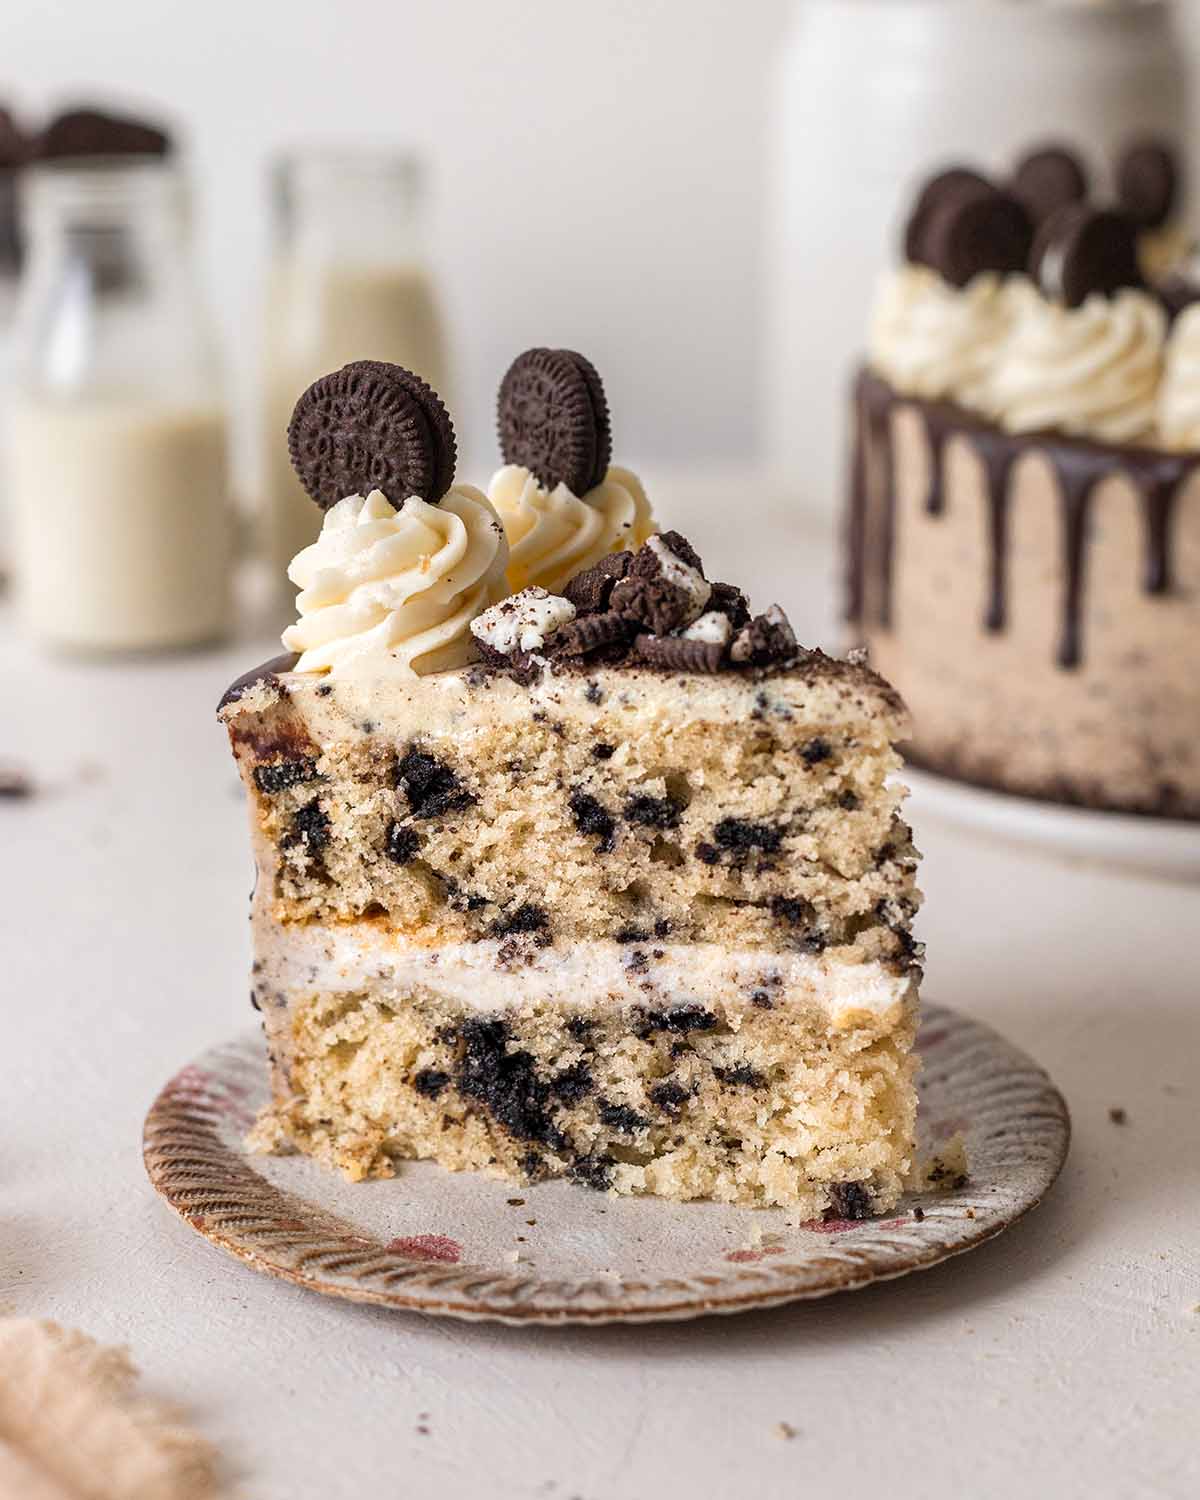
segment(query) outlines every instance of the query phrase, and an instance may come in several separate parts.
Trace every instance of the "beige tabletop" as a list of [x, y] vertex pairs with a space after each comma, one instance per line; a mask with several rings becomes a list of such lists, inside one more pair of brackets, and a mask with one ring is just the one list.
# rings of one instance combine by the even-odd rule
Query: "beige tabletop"
[[[28, 767], [38, 784], [31, 799], [0, 801], [0, 953], [6, 1027], [0, 1047], [0, 1303], [131, 1345], [151, 1393], [175, 1400], [222, 1450], [237, 1493], [260, 1500], [498, 1497], [595, 1500], [785, 1496], [998, 1497], [1195, 1496], [1200, 1485], [1200, 888], [1084, 866], [923, 820], [927, 996], [985, 1018], [1047, 1066], [1073, 1109], [1075, 1140], [1061, 1183], [1030, 1219], [983, 1249], [923, 1274], [815, 1303], [701, 1323], [567, 1331], [460, 1325], [326, 1301], [230, 1262], [158, 1203], [140, 1166], [140, 1121], [161, 1083], [207, 1045], [248, 1027], [246, 901], [251, 876], [240, 790], [212, 710], [227, 680], [276, 648], [261, 627], [219, 651], [121, 664], [46, 660], [21, 639], [9, 608], [0, 607], [0, 760]], [[828, 539], [772, 500], [769, 530], [748, 486], [675, 487], [670, 517], [697, 542], [714, 577], [760, 577], [757, 603], [781, 596], [806, 639], [830, 638], [834, 596]]]

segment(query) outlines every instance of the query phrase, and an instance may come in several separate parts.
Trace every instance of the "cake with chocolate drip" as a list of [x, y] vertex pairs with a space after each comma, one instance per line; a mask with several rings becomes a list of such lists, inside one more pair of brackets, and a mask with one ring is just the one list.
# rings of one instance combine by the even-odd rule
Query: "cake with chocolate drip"
[[962, 780], [1054, 801], [1185, 819], [1200, 819], [1200, 309], [1177, 297], [1182, 267], [1162, 269], [1178, 174], [1163, 147], [1137, 142], [1118, 163], [1116, 204], [1091, 202], [1083, 165], [1058, 146], [1030, 153], [1004, 185], [962, 167], [939, 173], [924, 185], [906, 228], [904, 265], [886, 276], [877, 300], [867, 361], [855, 384], [852, 464], [847, 539], [849, 616], [857, 639], [906, 699], [915, 723], [909, 753], [917, 764]]
[[591, 1189], [791, 1207], [803, 1218], [861, 1217], [893, 1207], [912, 1162], [915, 1098], [913, 1053], [921, 953], [913, 937], [916, 856], [893, 775], [908, 721], [897, 694], [865, 664], [800, 648], [777, 606], [755, 616], [740, 588], [712, 578], [684, 536], [656, 528], [639, 481], [610, 464], [607, 407], [596, 371], [571, 350], [528, 350], [501, 388], [503, 468], [487, 494], [453, 480], [453, 432], [441, 404], [416, 378], [382, 365], [349, 366], [304, 393], [291, 426], [291, 454], [306, 488], [327, 507], [320, 538], [292, 562], [300, 618], [284, 635], [288, 653], [233, 683], [219, 707], [248, 794], [256, 870], [252, 991], [269, 1043], [273, 1103], [255, 1128], [258, 1147], [306, 1151], [356, 1179], [390, 1174], [411, 1157], [527, 1182], [562, 1176]]

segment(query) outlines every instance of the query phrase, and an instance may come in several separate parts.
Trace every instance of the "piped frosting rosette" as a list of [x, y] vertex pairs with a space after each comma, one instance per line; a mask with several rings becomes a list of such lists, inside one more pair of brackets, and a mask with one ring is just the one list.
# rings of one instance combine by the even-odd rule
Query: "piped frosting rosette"
[[535, 584], [556, 594], [573, 575], [592, 566], [610, 552], [638, 548], [658, 530], [646, 494], [638, 478], [627, 469], [611, 466], [601, 482], [578, 497], [563, 482], [548, 491], [531, 471], [520, 464], [507, 464], [497, 471], [489, 484], [488, 497], [503, 522], [510, 549], [507, 579], [514, 592]]
[[1155, 426], [1165, 333], [1164, 309], [1150, 296], [1127, 288], [1110, 297], [1092, 293], [1079, 307], [1070, 307], [1035, 294], [1022, 300], [1020, 313], [990, 383], [991, 417], [1013, 433], [1051, 429], [1111, 442], [1135, 441], [1149, 434]]
[[1193, 304], [1182, 312], [1173, 325], [1166, 345], [1165, 372], [1159, 400], [1158, 417], [1159, 434], [1165, 447], [1181, 451], [1200, 451], [1200, 304]]
[[1022, 283], [991, 272], [977, 273], [965, 287], [953, 286], [928, 266], [906, 265], [891, 272], [881, 284], [872, 321], [869, 351], [871, 366], [900, 393], [933, 400], [949, 398], [970, 409], [985, 405], [987, 384], [999, 350], [1013, 326]]
[[500, 520], [484, 495], [472, 486], [454, 485], [434, 506], [412, 495], [396, 509], [380, 491], [345, 497], [329, 509], [319, 538], [295, 557], [287, 572], [298, 588], [298, 622], [283, 633], [284, 648], [301, 654], [295, 670], [349, 676], [360, 670], [376, 675], [383, 664], [397, 675], [414, 676], [465, 664], [473, 654], [470, 621], [506, 593], [504, 573], [508, 550]]

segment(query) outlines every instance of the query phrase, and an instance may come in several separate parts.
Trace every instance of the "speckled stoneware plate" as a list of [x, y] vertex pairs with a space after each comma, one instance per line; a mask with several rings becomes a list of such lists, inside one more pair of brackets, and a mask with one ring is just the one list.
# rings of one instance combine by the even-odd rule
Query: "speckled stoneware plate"
[[1181, 820], [1136, 816], [1057, 804], [972, 786], [906, 765], [898, 777], [912, 791], [905, 815], [917, 825], [931, 819], [947, 821], [1010, 843], [1036, 847], [1065, 858], [1183, 881], [1200, 881], [1200, 824]]
[[970, 1177], [958, 1191], [914, 1193], [884, 1220], [789, 1225], [787, 1211], [612, 1197], [558, 1181], [525, 1188], [477, 1174], [450, 1174], [430, 1163], [404, 1164], [393, 1180], [352, 1184], [305, 1158], [249, 1156], [242, 1140], [267, 1093], [262, 1041], [253, 1035], [212, 1049], [168, 1083], [148, 1113], [143, 1140], [146, 1166], [156, 1190], [198, 1232], [251, 1267], [335, 1297], [466, 1319], [551, 1324], [678, 1319], [771, 1306], [855, 1288], [929, 1267], [995, 1237], [1038, 1203], [1057, 1177], [1067, 1152], [1070, 1128], [1066, 1104], [1045, 1073], [1024, 1054], [988, 1028], [945, 1007], [927, 1006], [918, 1044], [922, 1057], [921, 1157], [960, 1131], [965, 1137]]

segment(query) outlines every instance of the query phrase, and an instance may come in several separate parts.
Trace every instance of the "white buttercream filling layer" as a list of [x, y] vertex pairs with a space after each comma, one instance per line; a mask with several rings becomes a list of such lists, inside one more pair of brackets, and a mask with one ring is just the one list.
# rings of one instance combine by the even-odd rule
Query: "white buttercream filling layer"
[[894, 1011], [898, 1022], [914, 988], [910, 976], [894, 974], [876, 961], [853, 963], [828, 954], [784, 953], [755, 949], [728, 949], [721, 945], [591, 940], [540, 948], [527, 936], [422, 947], [373, 924], [278, 924], [262, 917], [256, 935], [259, 983], [277, 1002], [316, 990], [400, 992], [420, 986], [476, 1012], [529, 1010], [556, 1003], [587, 1010], [627, 1006], [750, 1005], [755, 995], [765, 996], [773, 1007], [793, 1006], [823, 1012], [833, 1027], [845, 1027], [862, 1015], [877, 1024]]

